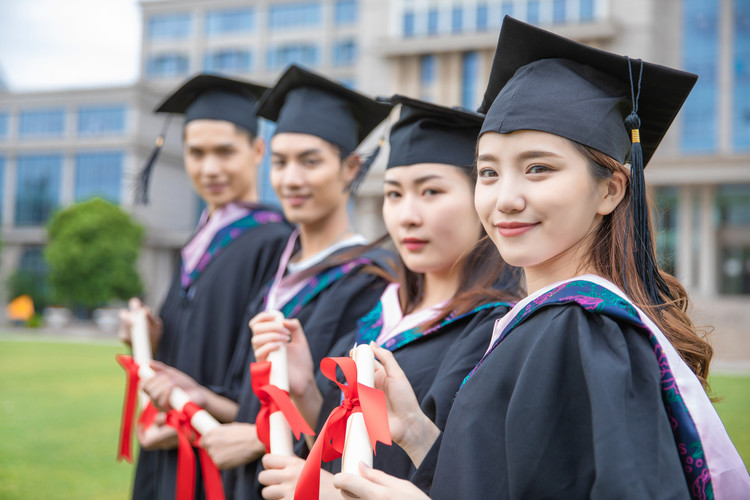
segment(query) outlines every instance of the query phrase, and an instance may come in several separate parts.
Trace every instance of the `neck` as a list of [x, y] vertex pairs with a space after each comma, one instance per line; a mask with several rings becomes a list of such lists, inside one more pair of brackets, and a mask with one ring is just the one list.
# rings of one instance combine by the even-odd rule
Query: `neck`
[[425, 273], [424, 278], [424, 293], [422, 299], [415, 309], [415, 311], [423, 310], [449, 300], [453, 298], [458, 290], [460, 279], [460, 270], [450, 271], [444, 272], [433, 272]]
[[231, 203], [243, 202], [250, 203], [258, 203], [258, 196], [257, 189], [254, 185], [251, 189], [242, 196], [223, 204], [219, 205], [208, 202], [205, 203], [209, 211], [209, 213], [213, 213], [216, 209], [221, 208]]
[[300, 247], [301, 245], [300, 259], [304, 260], [326, 249], [349, 234], [350, 223], [348, 213], [345, 205], [324, 219], [307, 224], [300, 224]]
[[586, 265], [580, 265], [585, 262], [586, 253], [583, 242], [582, 241], [558, 255], [536, 266], [524, 267], [527, 289], [527, 293], [531, 294], [553, 283], [570, 279], [583, 274], [597, 274], [593, 267]]

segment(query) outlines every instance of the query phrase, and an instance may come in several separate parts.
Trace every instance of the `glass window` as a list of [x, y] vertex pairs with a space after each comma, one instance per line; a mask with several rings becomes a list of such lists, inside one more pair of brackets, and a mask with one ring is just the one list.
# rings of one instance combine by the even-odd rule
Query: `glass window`
[[414, 36], [415, 30], [415, 16], [414, 12], [410, 11], [405, 11], [403, 19], [403, 33], [404, 37], [410, 37]]
[[126, 106], [122, 105], [108, 105], [104, 106], [90, 106], [80, 107], [78, 111], [78, 133], [81, 135], [94, 135], [119, 134], [125, 132], [126, 110]]
[[117, 151], [108, 151], [106, 152], [94, 152], [80, 153], [76, 155], [75, 188], [75, 201], [78, 202], [99, 196], [113, 203], [118, 204], [120, 200], [121, 179], [122, 175], [124, 153]]
[[479, 66], [479, 58], [477, 52], [468, 52], [463, 55], [462, 66], [461, 107], [474, 110], [478, 106], [476, 90]]
[[248, 32], [252, 31], [254, 20], [254, 12], [252, 8], [245, 8], [243, 9], [215, 10], [206, 12], [205, 25], [205, 33], [208, 35], [215, 35]]
[[20, 116], [19, 133], [21, 137], [58, 137], [63, 135], [65, 126], [65, 113], [64, 109], [39, 109], [37, 110], [28, 110], [20, 112]]
[[428, 12], [428, 35], [433, 35], [437, 34], [438, 30], [438, 9], [430, 9]]
[[501, 19], [503, 19], [506, 15], [513, 16], [514, 9], [513, 6], [513, 2], [511, 1], [506, 1], [501, 4]]
[[476, 12], [476, 27], [477, 31], [483, 31], [487, 30], [488, 26], [488, 6], [485, 2], [477, 5]]
[[356, 90], [356, 79], [353, 77], [342, 77], [337, 79], [341, 85], [342, 85], [347, 88], [354, 90]]
[[539, 1], [527, 1], [527, 22], [530, 24], [538, 25], [539, 23], [540, 4]]
[[4, 156], [0, 156], [0, 225], [2, 225], [3, 198], [5, 177], [5, 165], [6, 161]]
[[322, 11], [320, 2], [308, 2], [304, 3], [298, 3], [274, 5], [270, 6], [270, 18], [269, 20], [271, 28], [285, 28], [301, 26], [314, 26], [320, 24], [322, 19]]
[[452, 33], [458, 33], [462, 32], [463, 28], [463, 11], [462, 7], [458, 6], [454, 6], [452, 10], [452, 18], [451, 16], [452, 28], [451, 26]]
[[355, 63], [357, 56], [357, 46], [355, 40], [343, 40], [335, 43], [333, 49], [333, 66], [347, 66]]
[[698, 81], [682, 108], [681, 147], [682, 151], [688, 153], [703, 153], [715, 150], [717, 145], [717, 69], [719, 40], [718, 39], [718, 4], [714, 2], [705, 2], [701, 0], [685, 0], [683, 11], [683, 68], [699, 75]]
[[180, 14], [156, 15], [148, 19], [147, 24], [147, 35], [149, 39], [156, 40], [164, 40], [183, 39], [189, 37], [191, 30], [191, 17], [189, 13], [178, 13]]
[[560, 23], [564, 23], [566, 19], [566, 0], [553, 0], [553, 23], [557, 24]]
[[8, 114], [3, 112], [0, 112], [0, 139], [3, 139], [8, 137]]
[[249, 50], [229, 49], [210, 52], [204, 55], [204, 59], [203, 63], [205, 72], [226, 72], [230, 73], [243, 72], [249, 72], [252, 68], [252, 55]]
[[720, 292], [726, 294], [750, 294], [750, 184], [719, 185], [716, 198], [717, 219], [719, 231], [719, 260]]
[[420, 58], [420, 82], [423, 87], [428, 87], [434, 84], [435, 78], [437, 59], [436, 55], [425, 55]]
[[14, 275], [13, 293], [25, 293], [30, 295], [34, 301], [34, 305], [37, 311], [41, 310], [49, 304], [51, 293], [51, 287], [48, 280], [49, 270], [48, 264], [43, 253], [43, 247], [35, 245], [31, 246], [25, 246], [17, 269]]
[[[261, 202], [279, 205], [279, 201], [273, 188], [270, 181], [271, 155], [266, 153], [263, 157], [259, 166], [258, 177], [259, 181], [258, 192], [259, 198]], [[259, 121], [259, 136], [262, 137], [266, 144], [270, 144], [276, 129], [276, 123], [262, 118]]]
[[352, 24], [356, 22], [358, 17], [358, 4], [357, 0], [337, 0], [335, 4], [335, 9], [334, 14], [335, 24], [340, 25]]
[[733, 55], [734, 59], [733, 118], [733, 148], [740, 150], [750, 150], [750, 1], [734, 1], [734, 26]]
[[590, 21], [594, 19], [594, 8], [595, 0], [580, 0], [580, 17], [581, 21]]
[[148, 57], [146, 65], [146, 72], [148, 77], [153, 79], [164, 78], [169, 78], [183, 76], [187, 74], [189, 70], [189, 61], [187, 56], [183, 54], [160, 54], [158, 55], [152, 55]]
[[270, 48], [267, 54], [267, 67], [270, 69], [279, 69], [294, 63], [310, 66], [316, 66], [319, 61], [319, 55], [318, 46], [311, 44], [295, 44]]
[[62, 161], [62, 155], [56, 154], [37, 154], [33, 155], [18, 155], [17, 160], [16, 186], [15, 221], [16, 226], [40, 226], [45, 224], [59, 204]]
[[667, 272], [673, 275], [675, 274], [675, 260], [677, 240], [678, 220], [678, 216], [679, 212], [678, 207], [679, 200], [678, 189], [673, 186], [668, 187], [661, 187], [656, 190], [655, 197], [656, 209], [654, 212], [655, 231], [656, 235], [655, 248], [660, 267]]

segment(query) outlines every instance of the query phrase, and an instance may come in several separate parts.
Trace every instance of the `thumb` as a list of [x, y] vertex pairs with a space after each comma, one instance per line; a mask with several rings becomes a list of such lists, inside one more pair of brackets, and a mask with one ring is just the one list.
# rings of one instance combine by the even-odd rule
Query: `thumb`
[[285, 319], [283, 322], [284, 327], [288, 329], [291, 335], [291, 341], [297, 343], [302, 343], [307, 344], [307, 339], [301, 324], [299, 320], [295, 318], [290, 319]]
[[396, 360], [392, 352], [379, 346], [374, 342], [370, 342], [370, 345], [376, 358], [382, 365], [388, 377], [405, 377], [405, 374]]

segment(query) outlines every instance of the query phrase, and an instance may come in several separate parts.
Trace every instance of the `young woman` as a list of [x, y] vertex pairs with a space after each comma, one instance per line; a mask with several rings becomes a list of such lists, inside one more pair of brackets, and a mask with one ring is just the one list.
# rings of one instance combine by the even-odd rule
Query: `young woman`
[[[377, 306], [359, 321], [357, 329], [338, 343], [329, 356], [345, 356], [354, 344], [375, 342], [394, 354], [415, 391], [417, 401], [435, 425], [442, 428], [459, 384], [479, 359], [490, 338], [494, 321], [510, 308], [509, 301], [518, 297], [518, 284], [514, 272], [506, 268], [482, 228], [473, 207], [473, 183], [472, 168], [476, 135], [482, 122], [482, 115], [447, 108], [395, 95], [392, 102], [401, 104], [400, 118], [390, 132], [390, 154], [384, 178], [383, 220], [401, 258], [401, 278], [387, 287]], [[340, 404], [341, 392], [334, 381], [315, 379], [312, 364], [302, 329], [293, 325], [289, 344], [291, 393], [302, 414], [319, 433], [330, 412]], [[267, 499], [292, 498], [298, 478], [322, 476], [321, 498], [341, 498], [333, 486], [330, 472], [320, 473], [320, 460], [309, 459], [301, 476], [303, 459], [268, 455], [262, 460], [266, 468], [258, 478], [264, 484], [263, 497]], [[399, 447], [378, 444], [373, 466], [399, 477], [407, 477], [414, 471], [409, 458]], [[262, 360], [286, 338], [277, 334], [253, 332], [253, 345], [257, 357]], [[327, 471], [340, 471], [340, 459], [322, 464]]]
[[[281, 202], [285, 217], [297, 226], [297, 231], [290, 238], [274, 279], [246, 310], [244, 325], [251, 323], [253, 330], [276, 329], [281, 327], [275, 315], [266, 311], [280, 311], [287, 320], [306, 327], [313, 358], [317, 363], [341, 336], [352, 330], [357, 319], [374, 306], [387, 283], [382, 276], [390, 265], [391, 253], [370, 246], [364, 237], [352, 228], [348, 210], [352, 186], [365, 174], [354, 148], [390, 113], [391, 106], [371, 99], [297, 66], [291, 66], [260, 102], [257, 114], [276, 122], [276, 130], [271, 142], [271, 182]], [[253, 392], [248, 366], [254, 360], [250, 346], [250, 329], [245, 326], [230, 370], [236, 379], [242, 379], [236, 422], [217, 428], [202, 438], [203, 445], [221, 469], [238, 468], [225, 474], [225, 491], [228, 498], [250, 498], [254, 489], [257, 464], [265, 446], [258, 440], [254, 423], [260, 404]]]
[[[688, 296], [676, 280], [656, 268], [643, 190], [643, 169], [696, 80], [693, 75], [592, 49], [506, 17], [483, 109], [488, 110], [478, 143], [476, 207], [483, 224], [505, 261], [523, 267], [530, 294], [497, 324], [487, 353], [460, 389], [442, 434], [410, 404], [394, 418], [410, 424], [409, 431], [394, 436], [420, 467], [414, 480], [428, 488], [431, 498], [745, 498], [750, 492], [750, 479], [703, 388], [712, 351], [685, 314]], [[398, 489], [400, 498], [425, 498], [413, 485], [364, 468], [363, 478], [341, 474], [334, 482], [349, 495], [373, 499]], [[387, 373], [399, 381], [393, 359], [381, 352]], [[386, 387], [395, 407], [404, 402], [401, 393]]]
[[[243, 312], [249, 300], [260, 292], [272, 275], [291, 229], [277, 210], [257, 204], [256, 171], [266, 149], [263, 140], [257, 136], [258, 126], [254, 109], [265, 87], [211, 75], [199, 75], [185, 83], [157, 108], [156, 112], [184, 114], [183, 141], [185, 169], [197, 193], [207, 205], [193, 236], [181, 251], [180, 260], [167, 296], [157, 316], [149, 313], [153, 352], [156, 359], [187, 374], [201, 384], [211, 387], [220, 394], [228, 394], [223, 385], [238, 339]], [[174, 484], [175, 472], [168, 464], [176, 460], [176, 432], [170, 427], [164, 426], [163, 413], [147, 431], [139, 425], [138, 436], [142, 445], [133, 490], [134, 498], [173, 498], [173, 494], [160, 495], [159, 483]], [[124, 313], [120, 331], [121, 338], [129, 344], [130, 324], [128, 315]], [[147, 188], [154, 157], [143, 173], [143, 189]], [[218, 396], [216, 403], [220, 407], [232, 401]], [[133, 307], [142, 307], [134, 298]]]

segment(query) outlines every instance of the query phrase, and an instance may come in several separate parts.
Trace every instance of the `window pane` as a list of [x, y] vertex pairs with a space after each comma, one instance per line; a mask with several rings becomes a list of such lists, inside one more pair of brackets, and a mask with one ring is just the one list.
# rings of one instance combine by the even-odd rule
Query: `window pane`
[[564, 23], [566, 19], [566, 0], [554, 0], [553, 5], [553, 23]]
[[424, 87], [431, 86], [434, 82], [435, 77], [436, 61], [436, 55], [426, 55], [421, 57], [420, 62], [420, 75], [421, 85]]
[[583, 21], [589, 21], [594, 19], [594, 4], [595, 0], [580, 0], [580, 19]]
[[8, 137], [8, 114], [6, 113], [0, 113], [0, 139], [4, 139]]
[[428, 12], [428, 34], [433, 35], [437, 34], [438, 30], [438, 13], [437, 9], [430, 9]]
[[750, 184], [719, 185], [716, 198], [717, 219], [719, 231], [720, 251], [719, 263], [720, 287], [720, 292], [726, 294], [750, 294], [750, 241], [747, 236], [750, 231]]
[[536, 25], [539, 24], [539, 10], [540, 8], [539, 1], [527, 1], [527, 23]]
[[252, 30], [254, 21], [254, 13], [253, 9], [248, 8], [246, 9], [216, 10], [207, 12], [205, 22], [205, 34], [210, 35], [249, 32]]
[[734, 96], [733, 111], [733, 147], [738, 150], [750, 150], [750, 1], [734, 1], [734, 39], [733, 43], [734, 69], [734, 87], [733, 92]]
[[116, 150], [115, 152], [97, 152], [81, 153], [76, 156], [75, 187], [75, 201], [77, 202], [96, 197], [100, 197], [118, 205], [120, 198], [121, 180], [124, 154]]
[[512, 16], [514, 15], [513, 2], [511, 1], [506, 1], [502, 3], [501, 8], [501, 19], [502, 19], [507, 15]]
[[158, 15], [150, 18], [147, 23], [147, 34], [148, 38], [156, 40], [185, 39], [190, 35], [191, 29], [191, 16], [187, 13], [180, 14]]
[[487, 30], [488, 26], [488, 4], [478, 4], [476, 12], [476, 27], [478, 31], [482, 31]]
[[655, 199], [657, 210], [654, 211], [655, 232], [656, 236], [655, 247], [656, 247], [657, 259], [661, 268], [667, 272], [673, 275], [675, 274], [675, 260], [677, 240], [678, 220], [679, 211], [678, 207], [679, 195], [676, 187], [664, 187], [657, 189]]
[[65, 122], [65, 113], [63, 109], [43, 109], [37, 110], [20, 111], [20, 128], [19, 132], [21, 137], [54, 137], [63, 135]]
[[167, 78], [183, 76], [189, 72], [189, 61], [187, 56], [183, 54], [160, 54], [149, 56], [147, 63], [147, 67], [146, 71], [149, 78]]
[[351, 24], [356, 22], [358, 17], [358, 4], [356, 0], [338, 0], [335, 5], [335, 24], [340, 25]]
[[126, 109], [125, 105], [110, 105], [106, 106], [90, 106], [78, 108], [78, 133], [82, 135], [95, 135], [118, 134], [125, 132]]
[[289, 45], [276, 47], [269, 49], [267, 56], [267, 67], [270, 69], [279, 69], [294, 63], [309, 66], [317, 66], [319, 58], [318, 47], [314, 45], [300, 44]]
[[270, 8], [270, 18], [269, 20], [271, 28], [285, 28], [301, 26], [314, 26], [320, 24], [322, 19], [321, 6], [319, 2], [310, 2], [306, 3], [287, 4], [273, 5]]
[[347, 66], [355, 63], [357, 55], [357, 48], [355, 40], [346, 40], [342, 41], [336, 42], [333, 49], [333, 62], [334, 66]]
[[685, 0], [683, 10], [683, 65], [685, 69], [699, 75], [698, 81], [682, 109], [681, 146], [683, 153], [703, 153], [715, 150], [717, 145], [717, 87], [718, 37], [718, 3], [699, 0]]
[[16, 185], [15, 224], [21, 226], [43, 225], [59, 205], [60, 180], [62, 163], [62, 155], [50, 154], [48, 155], [19, 155], [17, 159]]
[[415, 16], [414, 12], [408, 11], [404, 13], [403, 24], [403, 33], [404, 37], [409, 37], [414, 36], [415, 20]]
[[452, 11], [452, 33], [460, 33], [463, 28], [463, 9], [460, 7], [454, 7]]
[[250, 51], [246, 50], [230, 50], [211, 51], [204, 56], [204, 70], [208, 72], [226, 72], [230, 73], [247, 72], [252, 69], [252, 55]]
[[468, 52], [463, 55], [462, 70], [461, 107], [474, 110], [478, 105], [476, 93], [477, 80], [479, 67], [479, 60], [477, 52]]
[[3, 198], [5, 181], [5, 167], [6, 161], [4, 156], [0, 156], [0, 225], [2, 225], [3, 202]]

